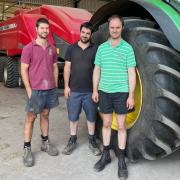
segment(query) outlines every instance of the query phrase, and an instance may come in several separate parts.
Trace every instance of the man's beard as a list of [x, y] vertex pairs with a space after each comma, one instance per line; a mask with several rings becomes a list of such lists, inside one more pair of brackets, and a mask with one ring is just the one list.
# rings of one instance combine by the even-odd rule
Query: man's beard
[[89, 43], [90, 41], [90, 39], [83, 40], [81, 37], [80, 41], [85, 44]]

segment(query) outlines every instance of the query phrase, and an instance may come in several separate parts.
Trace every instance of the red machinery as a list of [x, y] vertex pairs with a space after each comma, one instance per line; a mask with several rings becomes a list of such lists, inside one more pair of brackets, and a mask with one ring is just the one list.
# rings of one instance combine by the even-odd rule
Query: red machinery
[[[49, 20], [50, 24], [50, 30], [49, 41], [56, 46], [59, 59], [59, 62], [62, 62], [64, 58], [66, 50], [69, 44], [71, 44], [79, 40], [79, 29], [81, 24], [86, 21], [89, 21], [92, 15], [88, 11], [81, 9], [72, 8], [55, 6], [43, 5], [43, 6], [30, 10], [19, 10], [15, 12], [15, 16], [5, 21], [0, 23], [0, 81], [4, 82], [5, 86], [10, 87], [14, 87], [18, 86], [19, 79], [18, 66], [18, 61], [21, 55], [22, 50], [24, 46], [36, 38], [35, 24], [37, 19], [41, 17], [45, 17]], [[61, 77], [60, 81], [63, 79]]]

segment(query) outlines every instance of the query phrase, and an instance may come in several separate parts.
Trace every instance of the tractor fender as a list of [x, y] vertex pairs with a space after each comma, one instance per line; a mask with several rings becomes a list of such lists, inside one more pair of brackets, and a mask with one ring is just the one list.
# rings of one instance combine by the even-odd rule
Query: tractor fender
[[160, 27], [169, 41], [173, 48], [177, 50], [178, 51], [180, 51], [180, 43], [179, 39], [180, 35], [180, 14], [172, 7], [166, 3], [162, 1], [150, 0], [116, 0], [110, 2], [99, 9], [93, 16], [90, 21], [94, 26], [95, 28], [99, 26], [101, 24], [107, 21], [108, 17], [114, 14], [118, 14], [122, 16], [138, 16], [142, 18], [149, 19], [154, 19]]

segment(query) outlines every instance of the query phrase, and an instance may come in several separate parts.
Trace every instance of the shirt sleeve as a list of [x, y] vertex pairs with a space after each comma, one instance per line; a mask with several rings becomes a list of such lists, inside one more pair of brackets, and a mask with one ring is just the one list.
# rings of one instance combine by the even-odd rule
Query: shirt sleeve
[[67, 61], [71, 62], [71, 44], [70, 47], [69, 45], [65, 54], [65, 61]]
[[53, 63], [57, 63], [58, 57], [57, 52], [55, 47], [53, 47], [54, 52], [53, 53]]
[[29, 46], [25, 46], [23, 49], [21, 56], [20, 62], [22, 63], [29, 64], [30, 64], [31, 58], [31, 52], [29, 48], [27, 47]]
[[136, 65], [135, 57], [133, 48], [131, 47], [129, 52], [126, 58], [127, 58], [127, 67], [130, 68], [131, 67], [135, 67]]
[[101, 53], [100, 48], [98, 48], [95, 58], [95, 60], [94, 64], [100, 67], [101, 67]]

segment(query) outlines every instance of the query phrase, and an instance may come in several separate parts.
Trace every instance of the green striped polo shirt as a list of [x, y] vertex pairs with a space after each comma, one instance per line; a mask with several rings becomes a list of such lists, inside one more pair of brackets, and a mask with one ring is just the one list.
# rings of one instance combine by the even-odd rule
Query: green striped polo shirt
[[121, 39], [120, 43], [115, 47], [113, 48], [110, 43], [111, 42], [107, 41], [99, 46], [98, 50], [96, 54], [95, 62], [94, 63], [101, 69], [100, 80], [98, 89], [108, 93], [121, 92], [129, 92], [129, 91], [128, 68], [137, 66], [136, 65], [136, 63], [134, 53], [132, 46], [125, 41], [125, 40]]

